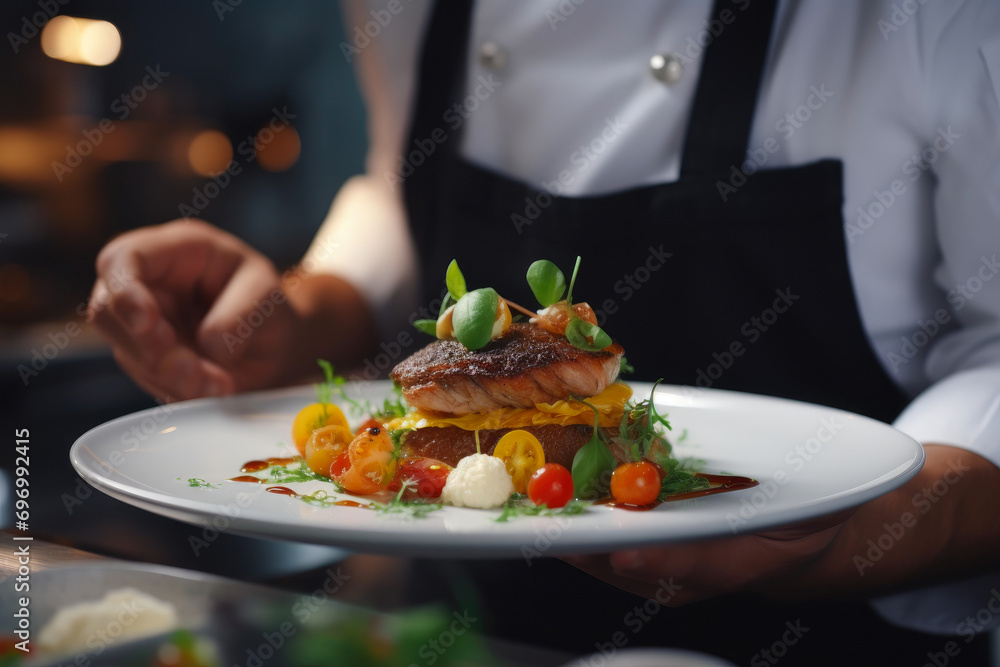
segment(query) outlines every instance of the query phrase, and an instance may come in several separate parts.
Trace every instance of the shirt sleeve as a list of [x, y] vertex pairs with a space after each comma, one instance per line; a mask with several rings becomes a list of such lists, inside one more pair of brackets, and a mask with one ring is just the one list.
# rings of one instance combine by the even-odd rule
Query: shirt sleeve
[[[925, 370], [931, 384], [914, 399], [893, 425], [921, 443], [941, 443], [971, 450], [1000, 467], [1000, 200], [1000, 4], [993, 2], [967, 2], [945, 22], [943, 30], [927, 39], [928, 105], [937, 114], [928, 120], [956, 138], [946, 151], [938, 151], [933, 170], [937, 183], [933, 204], [942, 259], [934, 277], [944, 291], [957, 328], [941, 334], [928, 356]], [[974, 578], [873, 600], [874, 608], [890, 622], [925, 632], [963, 637], [969, 642], [974, 634], [1000, 628], [1000, 570]]]

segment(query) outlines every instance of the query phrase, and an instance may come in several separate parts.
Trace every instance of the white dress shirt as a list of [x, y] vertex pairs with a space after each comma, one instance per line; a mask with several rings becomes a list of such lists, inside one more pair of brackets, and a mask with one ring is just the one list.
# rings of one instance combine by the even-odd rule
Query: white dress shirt
[[[862, 320], [871, 343], [887, 371], [914, 400], [894, 425], [920, 442], [958, 445], [1000, 464], [1000, 1], [897, 0], [840, 2], [780, 1], [752, 132], [745, 170], [802, 165], [825, 157], [844, 160], [845, 238]], [[475, 5], [469, 43], [467, 93], [492, 89], [463, 120], [463, 154], [468, 160], [541, 189], [559, 186], [565, 195], [593, 195], [678, 179], [680, 156], [705, 44], [711, 39], [710, 2], [540, 0], [484, 0]], [[322, 265], [351, 279], [372, 303], [384, 338], [396, 338], [416, 306], [415, 258], [400, 200], [399, 177], [413, 96], [421, 36], [429, 15], [429, 5], [419, 0], [347, 0], [344, 51], [356, 65], [369, 111], [370, 148], [366, 175], [347, 183], [306, 258], [323, 256]], [[877, 604], [884, 614], [923, 630], [957, 634], [965, 616], [987, 606], [998, 575], [943, 597], [897, 596]], [[356, 261], [376, 233], [384, 260], [375, 264]], [[681, 67], [655, 73], [650, 61], [656, 54]], [[734, 22], [750, 0], [732, 0]], [[934, 614], [921, 607], [933, 599]], [[1000, 626], [1000, 612], [990, 624]]]

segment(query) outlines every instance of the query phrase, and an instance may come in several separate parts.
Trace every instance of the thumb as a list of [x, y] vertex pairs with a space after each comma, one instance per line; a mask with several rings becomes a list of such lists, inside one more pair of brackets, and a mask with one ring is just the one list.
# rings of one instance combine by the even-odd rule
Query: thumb
[[198, 345], [204, 356], [224, 368], [230, 368], [244, 357], [249, 347], [246, 343], [265, 322], [267, 316], [258, 307], [261, 300], [268, 298], [269, 293], [280, 288], [280, 280], [275, 269], [267, 259], [259, 256], [246, 256], [237, 264], [199, 326], [197, 334]]

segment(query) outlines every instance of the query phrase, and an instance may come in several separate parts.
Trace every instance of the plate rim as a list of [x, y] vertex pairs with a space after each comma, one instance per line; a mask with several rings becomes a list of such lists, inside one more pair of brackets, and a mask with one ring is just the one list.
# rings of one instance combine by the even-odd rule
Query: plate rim
[[[322, 523], [311, 540], [295, 529], [301, 524], [284, 522], [250, 506], [229, 521], [229, 525], [219, 531], [261, 538], [326, 545], [362, 552], [425, 557], [521, 558], [529, 531], [478, 531], [473, 533], [453, 532], [436, 532], [432, 543], [417, 532], [396, 532], [393, 539], [378, 539], [387, 535], [386, 524], [373, 522], [367, 527], [336, 528]], [[813, 518], [859, 506], [902, 486], [919, 472], [925, 462], [925, 450], [916, 440], [887, 423], [841, 409], [793, 399], [721, 389], [661, 384], [656, 387], [656, 396], [694, 394], [695, 398], [687, 408], [719, 409], [718, 405], [705, 406], [705, 402], [737, 403], [745, 407], [756, 403], [781, 404], [788, 407], [841, 415], [879, 429], [887, 429], [913, 446], [912, 456], [891, 470], [865, 484], [861, 490], [849, 489], [833, 497], [821, 499], [825, 511], [809, 515]], [[121, 423], [141, 419], [165, 408], [159, 405], [112, 419], [88, 430], [73, 443], [69, 452], [73, 468], [91, 486], [120, 501], [198, 527], [214, 527], [212, 520], [226, 504], [178, 497], [159, 491], [141, 488], [113, 479], [82, 459], [82, 452], [88, 451], [93, 459], [100, 460], [90, 447], [89, 440]], [[696, 528], [691, 527], [682, 535], [665, 535], [654, 530], [651, 534], [623, 536], [609, 542], [609, 549], [616, 550], [663, 544], [674, 544], [750, 534], [802, 520], [797, 506], [773, 511], [748, 523], [747, 529], [721, 531], [715, 523]], [[307, 391], [311, 384], [243, 393], [221, 398], [200, 398], [170, 404], [172, 411], [209, 408], [213, 405], [232, 403], [252, 404], [290, 398]], [[598, 552], [591, 540], [567, 540], [564, 534], [544, 553], [545, 557]], [[381, 386], [392, 387], [389, 380], [362, 380], [348, 383], [347, 391], [362, 395]], [[540, 525], [550, 525], [554, 517], [529, 517], [512, 524], [533, 528], [536, 536]], [[647, 382], [629, 382], [637, 396], [647, 395], [654, 385]], [[445, 511], [480, 512], [476, 510], [448, 507]], [[512, 541], [512, 536], [525, 537]]]

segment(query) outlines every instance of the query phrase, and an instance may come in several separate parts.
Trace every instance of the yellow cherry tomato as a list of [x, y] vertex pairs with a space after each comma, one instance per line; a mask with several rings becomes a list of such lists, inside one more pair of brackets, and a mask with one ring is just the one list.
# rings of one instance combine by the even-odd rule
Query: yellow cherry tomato
[[304, 407], [296, 416], [292, 426], [292, 440], [300, 455], [305, 456], [306, 445], [314, 430], [323, 426], [338, 425], [349, 428], [348, 421], [339, 407], [330, 403], [325, 404], [315, 403]]
[[535, 471], [545, 464], [544, 450], [538, 439], [529, 432], [524, 430], [514, 430], [504, 435], [499, 441], [494, 449], [493, 456], [501, 459], [512, 479], [515, 490], [519, 493], [523, 494], [527, 493], [528, 482]]
[[318, 475], [331, 476], [331, 465], [340, 455], [347, 452], [350, 444], [354, 437], [350, 429], [339, 424], [335, 424], [315, 429], [309, 437], [305, 446], [304, 457], [309, 468]]

